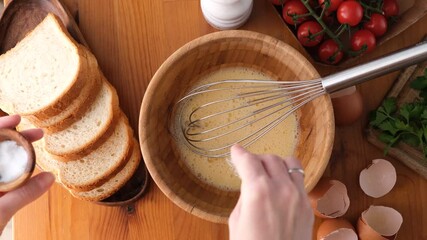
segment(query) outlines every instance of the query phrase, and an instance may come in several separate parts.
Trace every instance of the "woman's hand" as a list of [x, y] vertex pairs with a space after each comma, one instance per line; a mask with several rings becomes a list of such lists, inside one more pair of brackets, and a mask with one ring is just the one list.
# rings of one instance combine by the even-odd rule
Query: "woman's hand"
[[[53, 183], [55, 179], [51, 173], [43, 172], [32, 178], [22, 186], [12, 191], [4, 193], [0, 191], [0, 235], [8, 222], [17, 211], [26, 205], [35, 200], [48, 190]], [[21, 119], [19, 115], [11, 115], [13, 116], [0, 117], [0, 128], [15, 128], [19, 123]], [[21, 132], [21, 134], [31, 142], [38, 140], [43, 137], [43, 131], [40, 129], [30, 129]]]
[[272, 155], [255, 155], [248, 152], [241, 147], [236, 145], [231, 148], [231, 159], [242, 181], [240, 198], [229, 219], [230, 240], [262, 240], [266, 239], [271, 240], [311, 240], [314, 217], [307, 195], [304, 188], [304, 177], [302, 173], [297, 171], [288, 172], [289, 169], [302, 169], [300, 162], [294, 158], [289, 158], [281, 159], [280, 157]]

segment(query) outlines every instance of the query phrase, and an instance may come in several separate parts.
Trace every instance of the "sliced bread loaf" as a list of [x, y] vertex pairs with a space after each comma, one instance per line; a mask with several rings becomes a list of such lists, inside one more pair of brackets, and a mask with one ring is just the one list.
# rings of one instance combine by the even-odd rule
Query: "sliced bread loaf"
[[[35, 149], [37, 165], [41, 168], [46, 171], [54, 172], [58, 181], [68, 188], [80, 191], [87, 191], [99, 186], [106, 182], [113, 175], [120, 171], [129, 159], [132, 151], [131, 147], [133, 144], [132, 135], [132, 131], [128, 125], [128, 120], [123, 114], [117, 123], [111, 127], [112, 134], [98, 147], [82, 158], [74, 159], [74, 161], [63, 162], [55, 156], [48, 153], [44, 150], [41, 141], [33, 143]], [[33, 127], [27, 119], [23, 118], [19, 128], [26, 129]]]
[[0, 100], [0, 107], [6, 112], [10, 114], [33, 115], [46, 115], [53, 116], [61, 112], [64, 106], [68, 106], [79, 94], [84, 85], [86, 77], [81, 72], [85, 69], [86, 59], [81, 57], [83, 55], [82, 48], [77, 45], [57, 18], [50, 13], [40, 24], [12, 49], [0, 56]]
[[114, 116], [118, 117], [120, 111], [117, 93], [113, 87], [105, 80], [104, 80], [100, 91], [94, 101], [84, 113], [80, 113], [79, 118], [67, 128], [59, 131], [47, 134], [44, 138], [45, 150], [51, 154], [63, 157], [86, 154], [84, 152], [95, 144], [98, 139], [107, 131], [108, 127], [112, 124]]
[[[74, 161], [70, 161], [60, 164], [59, 179], [68, 188], [80, 191], [86, 191], [94, 188], [104, 183], [114, 174], [121, 170], [128, 160], [127, 157], [131, 155], [132, 137], [132, 130], [128, 127], [126, 117], [122, 117], [117, 123], [116, 126], [112, 126], [114, 130], [113, 132], [105, 142], [87, 155]], [[54, 157], [51, 154], [50, 157]]]
[[132, 152], [131, 156], [129, 160], [122, 170], [101, 186], [89, 191], [83, 192], [79, 191], [69, 190], [71, 194], [77, 198], [84, 200], [91, 201], [100, 201], [107, 198], [115, 193], [132, 177], [139, 165], [141, 160], [141, 155], [138, 142], [134, 138], [133, 143]]
[[102, 73], [100, 73], [100, 69], [98, 68], [98, 64], [95, 56], [87, 50], [83, 48], [84, 56], [87, 60], [86, 61], [88, 66], [86, 70], [82, 73], [85, 77], [84, 79], [85, 83], [79, 94], [77, 98], [72, 101], [69, 106], [64, 106], [64, 109], [59, 113], [54, 116], [38, 115], [30, 115], [26, 117], [36, 126], [40, 128], [44, 128], [45, 132], [49, 132], [58, 131], [67, 127], [71, 124], [78, 114], [85, 111], [89, 107], [96, 97], [101, 88], [102, 84]]

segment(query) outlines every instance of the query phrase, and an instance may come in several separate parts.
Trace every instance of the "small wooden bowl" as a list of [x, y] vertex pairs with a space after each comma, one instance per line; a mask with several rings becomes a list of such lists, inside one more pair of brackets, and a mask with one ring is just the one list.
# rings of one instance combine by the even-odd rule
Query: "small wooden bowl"
[[[199, 75], [214, 69], [230, 66], [241, 66], [254, 68], [277, 77], [281, 80], [303, 80], [319, 78], [319, 74], [309, 62], [298, 52], [288, 45], [276, 39], [259, 33], [238, 30], [213, 33], [194, 40], [179, 49], [164, 62], [153, 77], [145, 94], [141, 108], [139, 126], [140, 142], [144, 159], [147, 167], [153, 179], [166, 196], [183, 209], [199, 217], [215, 222], [226, 223], [230, 214], [236, 203], [239, 196], [239, 192], [228, 192], [206, 187], [194, 177], [188, 175], [180, 162], [180, 157], [175, 149], [175, 141], [170, 131], [173, 119], [172, 110], [175, 104], [195, 83]], [[334, 129], [333, 110], [329, 96], [324, 95], [303, 106], [297, 113], [299, 117], [299, 138], [294, 156], [300, 159], [305, 170], [305, 187], [308, 192], [314, 187], [322, 175], [328, 163], [333, 145]]]
[[27, 153], [27, 164], [24, 173], [19, 177], [13, 181], [5, 183], [0, 182], [0, 192], [8, 192], [17, 188], [26, 182], [31, 176], [34, 170], [35, 164], [35, 154], [34, 149], [32, 145], [25, 137], [15, 130], [9, 129], [3, 128], [5, 129], [0, 129], [0, 142], [10, 140], [16, 142], [18, 145], [23, 147]]

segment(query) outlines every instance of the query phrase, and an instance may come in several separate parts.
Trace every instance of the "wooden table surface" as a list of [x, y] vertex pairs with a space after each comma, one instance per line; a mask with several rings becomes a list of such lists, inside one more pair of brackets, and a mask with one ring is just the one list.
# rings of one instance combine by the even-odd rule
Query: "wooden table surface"
[[[199, 0], [65, 0], [66, 4], [72, 12], [77, 12], [80, 27], [107, 78], [118, 90], [122, 107], [129, 118], [136, 133], [141, 101], [149, 81], [163, 61], [178, 48], [192, 39], [216, 31], [205, 22], [200, 9]], [[19, 212], [14, 219], [14, 235], [16, 240], [41, 239], [80, 239], [115, 239], [196, 239], [228, 239], [228, 225], [215, 224], [197, 218], [177, 207], [152, 183], [145, 197], [138, 201], [133, 208], [100, 206], [75, 199], [57, 184], [45, 195]], [[363, 130], [366, 125], [366, 112], [377, 107], [398, 74], [393, 73], [360, 86], [366, 108], [364, 118], [352, 126], [337, 128], [335, 146], [329, 166], [325, 174], [344, 182], [348, 188], [351, 205], [345, 217], [355, 223], [361, 212], [372, 204], [390, 206], [402, 213], [404, 221], [397, 239], [427, 239], [427, 182], [398, 161], [387, 157], [396, 168], [398, 176], [397, 184], [391, 192], [382, 198], [374, 199], [366, 196], [361, 190], [358, 183], [358, 173], [375, 158], [383, 158], [382, 152], [367, 142], [363, 135]], [[265, 0], [255, 0], [254, 10], [249, 22], [242, 28], [268, 34], [284, 41], [301, 51], [301, 47], [287, 30], [271, 5]], [[419, 41], [426, 32], [427, 17], [425, 17], [398, 36], [377, 48], [373, 53], [362, 57], [356, 62], [362, 62]], [[323, 76], [338, 69], [315, 66]]]

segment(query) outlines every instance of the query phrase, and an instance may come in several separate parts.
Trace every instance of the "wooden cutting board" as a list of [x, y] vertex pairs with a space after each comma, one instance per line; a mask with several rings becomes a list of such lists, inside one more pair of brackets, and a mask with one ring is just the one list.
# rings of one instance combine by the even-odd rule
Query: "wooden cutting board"
[[[399, 105], [412, 102], [418, 98], [418, 91], [411, 89], [409, 85], [416, 77], [424, 75], [424, 71], [427, 67], [427, 62], [423, 62], [423, 63], [406, 68], [399, 76], [387, 96], [388, 97], [396, 98], [398, 106]], [[422, 151], [402, 142], [389, 149], [388, 154], [393, 157], [399, 160], [407, 166], [422, 176], [427, 180], [427, 160], [424, 156]], [[367, 137], [368, 141], [383, 150], [385, 149], [386, 145], [378, 139], [380, 132], [372, 128], [368, 129]]]

